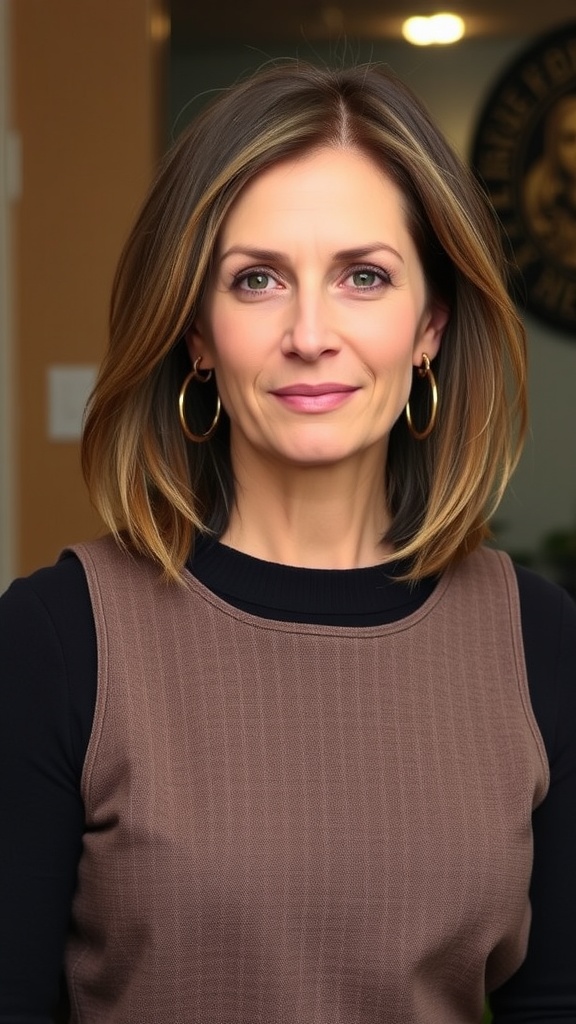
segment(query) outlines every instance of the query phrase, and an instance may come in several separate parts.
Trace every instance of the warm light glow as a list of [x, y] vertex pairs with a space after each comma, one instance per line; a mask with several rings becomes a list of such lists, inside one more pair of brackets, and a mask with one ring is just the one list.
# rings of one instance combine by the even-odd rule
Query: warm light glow
[[403, 24], [402, 29], [402, 33], [405, 39], [409, 42], [416, 45], [429, 45], [432, 41], [430, 23], [430, 19], [426, 17], [416, 16], [407, 19]]
[[464, 20], [456, 14], [442, 12], [428, 17], [416, 16], [408, 19], [403, 23], [402, 34], [406, 40], [416, 45], [447, 44], [455, 42], [463, 37], [465, 30]]
[[439, 13], [432, 16], [430, 20], [433, 30], [434, 42], [441, 44], [447, 44], [455, 42], [459, 40], [463, 37], [465, 30], [465, 23], [461, 17], [452, 13]]
[[170, 38], [171, 30], [171, 20], [169, 14], [159, 9], [151, 11], [149, 26], [150, 24], [150, 35], [152, 40], [156, 43], [164, 43]]

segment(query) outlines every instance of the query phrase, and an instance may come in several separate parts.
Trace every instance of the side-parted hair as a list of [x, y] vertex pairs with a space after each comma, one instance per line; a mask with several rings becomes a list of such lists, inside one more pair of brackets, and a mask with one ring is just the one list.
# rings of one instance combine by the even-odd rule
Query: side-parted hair
[[[83, 469], [93, 503], [112, 532], [123, 543], [159, 562], [168, 577], [178, 578], [198, 532], [223, 533], [234, 497], [227, 416], [223, 413], [216, 434], [205, 445], [187, 441], [178, 420], [178, 393], [191, 365], [183, 336], [195, 320], [210, 279], [219, 233], [227, 213], [245, 185], [265, 167], [320, 147], [355, 147], [370, 156], [403, 192], [409, 228], [421, 259], [430, 295], [450, 308], [450, 317], [434, 367], [440, 396], [436, 427], [425, 441], [413, 439], [402, 415], [391, 431], [386, 470], [386, 494], [392, 521], [386, 538], [411, 567], [406, 578], [417, 579], [443, 570], [490, 536], [488, 524], [518, 459], [526, 427], [526, 359], [524, 330], [506, 288], [507, 270], [495, 217], [467, 167], [453, 151], [418, 100], [390, 70], [375, 65], [326, 70], [292, 60], [268, 68], [219, 95], [182, 134], [165, 158], [122, 253], [112, 291], [109, 346], [86, 416], [82, 450]], [[215, 380], [194, 388], [194, 409], [188, 414], [192, 430], [205, 431], [215, 412]], [[410, 400], [413, 419], [419, 427], [428, 417], [427, 388], [415, 382]]]

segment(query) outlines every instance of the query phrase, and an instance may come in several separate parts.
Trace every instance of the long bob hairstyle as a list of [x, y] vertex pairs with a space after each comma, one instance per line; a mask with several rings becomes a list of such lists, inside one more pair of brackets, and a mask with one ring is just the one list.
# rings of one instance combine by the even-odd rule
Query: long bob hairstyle
[[[178, 578], [198, 532], [222, 534], [234, 496], [227, 415], [223, 413], [213, 438], [202, 445], [186, 440], [178, 420], [178, 394], [190, 366], [184, 337], [197, 315], [210, 280], [219, 233], [230, 208], [248, 182], [270, 165], [320, 147], [355, 147], [372, 158], [403, 192], [409, 228], [418, 250], [430, 294], [447, 305], [451, 314], [434, 367], [440, 397], [436, 427], [424, 441], [413, 438], [402, 415], [391, 431], [385, 481], [391, 524], [386, 539], [394, 545], [396, 557], [408, 559], [407, 580], [439, 572], [490, 536], [488, 523], [517, 461], [526, 427], [525, 334], [506, 287], [507, 271], [496, 220], [469, 170], [452, 150], [414, 94], [387, 69], [372, 65], [328, 70], [292, 61], [270, 66], [218, 96], [181, 135], [163, 161], [119, 261], [112, 294], [109, 348], [87, 410], [82, 449], [83, 469], [93, 503], [118, 541], [157, 560], [169, 578]], [[214, 416], [217, 380], [194, 388], [189, 415], [193, 431], [204, 432]], [[430, 414], [426, 384], [415, 379], [411, 397], [412, 419], [421, 428]]]

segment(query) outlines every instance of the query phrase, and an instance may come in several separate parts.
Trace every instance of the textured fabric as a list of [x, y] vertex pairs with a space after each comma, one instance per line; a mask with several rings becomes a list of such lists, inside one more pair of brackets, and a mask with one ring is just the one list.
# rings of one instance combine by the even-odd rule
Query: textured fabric
[[246, 614], [224, 603], [186, 574], [186, 587], [163, 583], [153, 564], [123, 555], [109, 539], [74, 548], [85, 567], [95, 614], [99, 667], [97, 708], [82, 781], [87, 823], [67, 963], [74, 1022], [207, 1022], [285, 1024], [366, 1024], [387, 1019], [399, 1024], [463, 1024], [480, 1020], [484, 991], [498, 985], [516, 969], [524, 955], [529, 924], [528, 890], [531, 867], [531, 811], [546, 794], [547, 764], [528, 700], [515, 577], [507, 557], [484, 549], [444, 577], [419, 611], [389, 626], [350, 628], [277, 623]]

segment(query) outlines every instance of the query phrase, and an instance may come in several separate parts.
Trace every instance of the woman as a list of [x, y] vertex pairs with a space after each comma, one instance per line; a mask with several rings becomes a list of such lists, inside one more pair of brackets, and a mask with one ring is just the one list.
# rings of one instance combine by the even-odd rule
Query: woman
[[83, 446], [85, 477], [110, 536], [74, 549], [56, 565], [14, 584], [2, 601], [7, 830], [3, 905], [11, 942], [3, 970], [0, 1020], [47, 1021], [63, 961], [73, 1021], [356, 1022], [479, 1022], [487, 991], [498, 1022], [576, 1018], [574, 854], [576, 611], [563, 592], [482, 546], [490, 517], [516, 461], [525, 424], [524, 333], [506, 293], [496, 227], [472, 180], [413, 96], [391, 74], [375, 67], [329, 71], [289, 63], [265, 71], [220, 97], [179, 140], [160, 170], [120, 261], [112, 303], [110, 348], [87, 414]]

